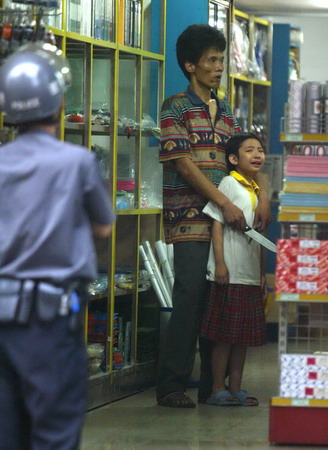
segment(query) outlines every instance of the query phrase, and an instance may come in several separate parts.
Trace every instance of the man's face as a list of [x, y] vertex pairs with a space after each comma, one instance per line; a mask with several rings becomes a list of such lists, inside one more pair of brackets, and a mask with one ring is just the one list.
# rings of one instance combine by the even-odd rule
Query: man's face
[[187, 63], [186, 68], [191, 75], [191, 83], [195, 83], [202, 87], [209, 89], [218, 89], [220, 86], [221, 79], [224, 68], [223, 61], [224, 63], [224, 57], [223, 53], [218, 50], [214, 48], [210, 48], [204, 52], [197, 64]]

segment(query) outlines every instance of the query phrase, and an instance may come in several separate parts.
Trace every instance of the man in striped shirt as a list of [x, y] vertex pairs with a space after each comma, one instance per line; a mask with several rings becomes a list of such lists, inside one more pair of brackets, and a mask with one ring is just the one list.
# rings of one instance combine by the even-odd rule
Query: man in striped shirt
[[[213, 91], [219, 88], [223, 70], [224, 52], [226, 45], [226, 39], [220, 31], [208, 25], [190, 25], [179, 37], [176, 45], [178, 64], [190, 83], [188, 88], [185, 92], [172, 96], [163, 103], [161, 118], [161, 141], [160, 160], [163, 164], [164, 176], [164, 223], [166, 242], [174, 244], [175, 283], [173, 293], [173, 309], [160, 359], [157, 398], [159, 406], [192, 408], [196, 404], [185, 394], [187, 383], [193, 368], [196, 345], [206, 286], [206, 270], [211, 234], [211, 221], [202, 211], [210, 199], [221, 208], [225, 220], [233, 229], [242, 230], [247, 226], [242, 211], [232, 204], [217, 188], [222, 178], [226, 175], [225, 152], [225, 143], [230, 136], [241, 131], [237, 122], [233, 117], [229, 104], [218, 99]], [[211, 391], [212, 378], [209, 342], [200, 341], [201, 372], [198, 401], [205, 402]], [[264, 192], [256, 213], [255, 223], [259, 224], [259, 229], [265, 228], [270, 219], [270, 207]]]

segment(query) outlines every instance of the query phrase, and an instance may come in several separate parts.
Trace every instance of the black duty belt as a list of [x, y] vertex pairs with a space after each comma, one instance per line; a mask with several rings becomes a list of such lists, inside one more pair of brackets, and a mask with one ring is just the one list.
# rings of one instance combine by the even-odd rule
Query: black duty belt
[[46, 322], [52, 322], [58, 315], [65, 316], [70, 314], [79, 312], [80, 308], [80, 302], [79, 297], [75, 291], [78, 285], [77, 281], [66, 287], [57, 286], [48, 282], [28, 279], [24, 280], [20, 280], [7, 278], [0, 278], [0, 323], [11, 323], [28, 324], [34, 307], [40, 320]]

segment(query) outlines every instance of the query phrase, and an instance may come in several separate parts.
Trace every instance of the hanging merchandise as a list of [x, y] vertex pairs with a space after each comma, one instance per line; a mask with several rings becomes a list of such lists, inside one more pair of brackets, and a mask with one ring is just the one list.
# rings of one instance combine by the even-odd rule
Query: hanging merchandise
[[232, 50], [231, 59], [231, 72], [234, 74], [247, 76], [249, 72], [250, 61], [249, 58], [249, 39], [247, 33], [242, 24], [234, 23], [232, 26], [232, 41], [231, 52]]
[[[12, 2], [8, 2], [7, 6], [0, 10], [0, 65], [9, 54], [14, 52], [20, 47], [30, 42], [42, 41], [54, 45], [56, 42], [53, 33], [47, 29], [43, 19], [47, 15], [52, 14], [50, 10], [59, 6], [58, 1], [23, 1], [13, 0]], [[44, 9], [47, 8], [47, 13]]]
[[264, 30], [257, 28], [254, 33], [254, 45], [252, 49], [253, 56], [250, 65], [249, 75], [256, 79], [263, 80], [267, 80], [267, 72], [266, 74], [267, 69], [265, 63], [266, 56], [268, 43], [267, 40], [267, 34], [266, 30]]

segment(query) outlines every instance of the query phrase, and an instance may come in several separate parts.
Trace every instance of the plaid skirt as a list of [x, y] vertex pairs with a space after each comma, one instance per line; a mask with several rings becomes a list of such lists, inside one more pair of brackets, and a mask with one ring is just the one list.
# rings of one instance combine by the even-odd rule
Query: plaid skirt
[[233, 344], [239, 344], [247, 346], [260, 346], [266, 344], [266, 330], [263, 298], [260, 286], [234, 284], [222, 285], [212, 282], [210, 284], [208, 300], [204, 311], [204, 315], [201, 323], [200, 336], [216, 342], [225, 342]]

